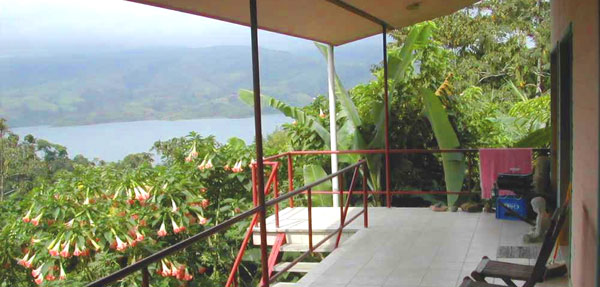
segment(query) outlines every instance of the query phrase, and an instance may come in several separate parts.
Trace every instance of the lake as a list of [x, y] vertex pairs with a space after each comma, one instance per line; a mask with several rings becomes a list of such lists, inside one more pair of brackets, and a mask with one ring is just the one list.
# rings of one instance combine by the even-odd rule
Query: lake
[[[238, 137], [251, 144], [254, 140], [254, 118], [229, 119], [225, 118], [213, 118], [209, 119], [182, 120], [176, 121], [146, 121], [124, 122], [91, 125], [58, 127], [46, 126], [25, 127], [10, 129], [21, 137], [31, 133], [34, 137], [44, 139], [67, 147], [70, 157], [81, 154], [90, 159], [98, 158], [107, 161], [117, 161], [132, 153], [149, 152], [154, 142], [184, 136], [194, 131], [203, 136], [214, 135], [218, 142], [225, 143], [230, 137]], [[288, 123], [293, 120], [279, 114], [263, 115], [262, 120], [263, 137], [272, 132], [284, 123]]]

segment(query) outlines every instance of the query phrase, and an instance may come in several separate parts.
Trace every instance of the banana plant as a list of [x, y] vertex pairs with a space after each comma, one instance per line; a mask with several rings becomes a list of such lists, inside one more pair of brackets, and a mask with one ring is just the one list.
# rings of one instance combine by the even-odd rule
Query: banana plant
[[[278, 110], [286, 116], [295, 120], [300, 124], [308, 126], [323, 139], [326, 145], [330, 145], [330, 136], [329, 131], [322, 126], [316, 118], [303, 112], [301, 109], [294, 107], [267, 95], [261, 94], [261, 106], [269, 106]], [[251, 106], [254, 105], [253, 91], [243, 89], [239, 89], [239, 98], [245, 103]]]
[[[348, 149], [360, 150], [373, 149], [381, 149], [385, 147], [385, 107], [383, 101], [373, 101], [371, 110], [375, 121], [375, 132], [373, 138], [369, 139], [364, 138], [359, 129], [362, 124], [362, 121], [355, 105], [345, 88], [344, 88], [338, 75], [335, 75], [336, 93], [336, 98], [339, 102], [341, 107], [338, 117], [345, 119], [338, 131], [339, 146]], [[401, 49], [393, 49], [388, 52], [389, 87], [392, 87], [394, 82], [399, 82], [407, 75], [406, 72], [414, 63], [417, 58], [416, 49], [430, 41], [433, 30], [435, 27], [432, 22], [424, 22], [413, 27], [409, 33]], [[369, 154], [365, 156], [370, 171], [369, 185], [372, 190], [381, 190], [383, 162], [383, 155], [379, 154]], [[326, 46], [318, 43], [314, 43], [327, 61], [328, 56], [328, 50]], [[340, 161], [344, 162], [352, 163], [359, 159], [359, 155], [352, 157], [340, 158]], [[382, 91], [381, 98], [384, 96]]]
[[[375, 120], [375, 133], [372, 139], [365, 139], [359, 129], [363, 122], [351, 97], [343, 85], [337, 73], [335, 79], [335, 94], [341, 108], [336, 115], [337, 120], [343, 122], [337, 130], [338, 148], [342, 150], [353, 150], [380, 149], [384, 147], [385, 133], [385, 115], [383, 101], [373, 101], [372, 109]], [[433, 23], [426, 22], [413, 27], [401, 49], [392, 50], [388, 55], [390, 78], [390, 86], [395, 82], [400, 80], [406, 75], [405, 71], [413, 64], [417, 56], [414, 52], [419, 46], [424, 44], [429, 40], [434, 28]], [[326, 145], [330, 145], [330, 134], [314, 117], [307, 115], [299, 109], [286, 104], [269, 96], [261, 95], [261, 103], [276, 109], [285, 115], [296, 120], [300, 124], [304, 124], [310, 127], [322, 138]], [[371, 154], [365, 156], [370, 171], [368, 183], [371, 190], [381, 190], [383, 159], [383, 155]], [[240, 99], [249, 105], [253, 105], [253, 93], [248, 90], [240, 90], [239, 95]], [[340, 162], [353, 163], [359, 159], [360, 155], [344, 155], [339, 157]], [[303, 169], [311, 172], [312, 175], [319, 174], [326, 174], [321, 166], [310, 166]], [[327, 61], [328, 51], [325, 45], [314, 43]]]
[[[425, 114], [431, 125], [437, 142], [440, 149], [456, 149], [460, 147], [459, 141], [455, 131], [451, 124], [446, 110], [438, 97], [430, 90], [425, 89], [421, 91], [423, 97], [425, 106], [424, 108]], [[462, 188], [464, 177], [465, 168], [464, 157], [463, 153], [442, 153], [442, 162], [447, 191], [459, 192]], [[453, 195], [447, 194], [447, 202], [448, 206], [454, 206], [458, 199], [458, 195]]]

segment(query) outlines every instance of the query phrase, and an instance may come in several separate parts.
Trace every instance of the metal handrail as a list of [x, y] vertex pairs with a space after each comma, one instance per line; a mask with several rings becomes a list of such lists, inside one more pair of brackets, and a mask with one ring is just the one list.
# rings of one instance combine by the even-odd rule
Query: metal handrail
[[356, 163], [341, 169], [321, 179], [294, 190], [283, 195], [265, 202], [264, 206], [257, 206], [239, 214], [217, 225], [170, 246], [146, 257], [113, 273], [86, 285], [89, 287], [97, 287], [106, 285], [117, 281], [133, 273], [141, 270], [149, 265], [158, 261], [178, 251], [180, 251], [201, 240], [226, 229], [232, 225], [241, 221], [265, 208], [272, 206], [314, 187], [342, 174], [347, 171], [366, 163], [366, 160], [361, 160]]
[[[265, 160], [272, 160], [280, 158], [286, 156], [294, 155], [298, 155], [339, 154], [385, 154], [385, 149], [373, 149], [371, 150], [356, 150], [318, 151], [290, 151], [283, 153], [266, 157], [265, 156]], [[392, 154], [422, 154], [445, 153], [471, 153], [478, 152], [481, 150], [478, 148], [470, 148], [466, 149], [391, 149], [388, 151]], [[547, 148], [532, 148], [533, 151], [538, 152], [548, 152], [551, 150]]]
[[[374, 149], [372, 150], [343, 150], [331, 151], [327, 150], [321, 151], [291, 151], [266, 157], [265, 160], [274, 160], [287, 157], [288, 173], [288, 182], [291, 191], [293, 188], [293, 156], [310, 155], [355, 154], [361, 155], [372, 154], [386, 154], [386, 149]], [[387, 152], [391, 154], [426, 154], [449, 153], [458, 153], [471, 154], [479, 152], [481, 148], [470, 148], [466, 149], [391, 149]], [[369, 193], [374, 194], [386, 195], [386, 199], [389, 199], [391, 195], [413, 195], [436, 194], [445, 194], [468, 195], [473, 194], [469, 191], [428, 191], [408, 190], [394, 191], [387, 189], [384, 191], [369, 191]], [[544, 153], [549, 153], [551, 149], [545, 148], [531, 148], [533, 152]], [[472, 160], [468, 159], [468, 177], [471, 182]], [[293, 199], [290, 199], [290, 207], [294, 207]], [[327, 193], [337, 194], [337, 191], [327, 191]]]
[[[225, 286], [228, 287], [233, 284], [240, 265], [250, 239], [253, 233], [253, 230], [258, 220], [258, 214], [255, 214], [247, 230], [237, 255], [235, 259], [227, 280]], [[270, 187], [273, 185], [275, 199], [278, 195], [278, 179], [277, 175], [279, 164], [279, 162], [274, 162], [264, 161], [264, 165], [272, 165], [272, 170], [263, 192], [265, 196], [269, 193]], [[258, 205], [257, 198], [256, 173], [256, 164], [251, 164], [252, 172], [252, 189], [253, 203], [256, 207]], [[277, 203], [275, 207], [276, 227], [279, 227], [279, 209]]]
[[[333, 237], [334, 235], [338, 234], [336, 241], [335, 248], [338, 248], [340, 237], [344, 227], [345, 227], [357, 218], [362, 215], [364, 216], [364, 224], [365, 228], [368, 227], [368, 208], [367, 197], [368, 197], [366, 181], [367, 173], [367, 168], [365, 159], [360, 161], [333, 174], [341, 175], [345, 170], [354, 169], [352, 181], [350, 184], [349, 194], [346, 200], [345, 212], [341, 204], [342, 211], [340, 221], [340, 226], [335, 230], [326, 236], [316, 244], [313, 244], [312, 231], [312, 204], [311, 191], [312, 187], [316, 186], [325, 181], [324, 179], [311, 184], [311, 188], [305, 189], [308, 196], [308, 222], [309, 250], [306, 251], [285, 266], [285, 267], [269, 278], [269, 283], [273, 283], [282, 275], [290, 270], [295, 265], [312, 253], [323, 244]], [[354, 215], [353, 217], [346, 221], [346, 217], [348, 210], [355, 181], [358, 170], [361, 165], [363, 166], [363, 189], [362, 193], [363, 197], [363, 210]]]

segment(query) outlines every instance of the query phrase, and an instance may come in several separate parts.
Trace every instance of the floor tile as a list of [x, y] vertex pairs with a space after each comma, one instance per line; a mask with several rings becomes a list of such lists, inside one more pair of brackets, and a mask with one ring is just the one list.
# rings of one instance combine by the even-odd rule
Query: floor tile
[[[514, 221], [496, 220], [493, 214], [479, 213], [467, 213], [433, 212], [425, 208], [369, 208], [370, 227], [365, 230], [362, 226], [362, 221], [358, 220], [351, 224], [356, 233], [352, 236], [298, 282], [298, 286], [363, 287], [455, 287], [475, 269], [483, 256], [495, 259], [498, 246], [503, 245], [522, 246], [521, 237], [529, 228], [525, 223]], [[540, 287], [549, 287], [568, 286], [568, 278], [560, 278], [536, 285]], [[304, 226], [300, 214], [304, 214], [306, 210], [299, 212], [290, 212], [296, 221], [284, 226], [292, 227]], [[503, 261], [524, 264], [532, 264], [532, 259], [503, 259]], [[323, 208], [319, 212], [323, 215], [330, 213], [332, 219], [340, 210], [331, 211]], [[329, 223], [320, 223], [320, 226], [336, 226], [335, 220], [331, 219]]]

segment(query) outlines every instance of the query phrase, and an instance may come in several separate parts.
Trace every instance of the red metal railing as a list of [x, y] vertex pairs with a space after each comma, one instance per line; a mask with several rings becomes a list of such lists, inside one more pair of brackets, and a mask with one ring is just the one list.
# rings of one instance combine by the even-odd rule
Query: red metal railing
[[[254, 214], [253, 218], [243, 240], [237, 255], [225, 286], [230, 287], [234, 282], [236, 273], [237, 273], [246, 249], [258, 219], [258, 214]], [[278, 179], [277, 175], [279, 164], [278, 162], [272, 162], [264, 161], [264, 166], [271, 166], [272, 170], [264, 190], [265, 196], [269, 194], [270, 187], [273, 185], [274, 193], [276, 199], [278, 196]], [[257, 197], [256, 172], [256, 164], [251, 164], [252, 178], [252, 189], [253, 203], [256, 208], [258, 206]], [[279, 205], [277, 202], [275, 206], [276, 226], [279, 227]]]
[[[267, 157], [264, 159], [267, 161], [272, 161], [287, 157], [288, 177], [288, 183], [290, 191], [294, 189], [294, 179], [293, 156], [322, 155], [341, 154], [357, 154], [361, 155], [372, 154], [386, 154], [386, 149], [377, 149], [375, 150], [350, 150], [328, 151], [292, 151]], [[475, 153], [479, 151], [478, 149], [397, 149], [387, 151], [391, 154], [423, 154], [446, 153]], [[390, 200], [392, 195], [405, 194], [409, 195], [430, 194], [471, 194], [467, 191], [456, 192], [450, 191], [426, 191], [404, 190], [387, 190], [383, 191], [369, 191], [370, 194], [386, 195], [386, 199]], [[340, 191], [312, 191], [312, 193], [325, 194], [348, 194], [349, 192], [340, 188]], [[468, 165], [469, 179], [471, 174], [472, 166], [471, 160], [468, 160]], [[293, 208], [294, 204], [292, 197], [290, 200], [290, 206]], [[343, 182], [343, 176], [339, 176], [342, 179], [337, 182]], [[385, 174], [390, 174], [387, 170]]]
[[[140, 271], [142, 276], [142, 286], [149, 286], [150, 275], [147, 269], [149, 265], [157, 262], [202, 240], [207, 238], [212, 235], [226, 230], [235, 224], [253, 216], [251, 225], [256, 225], [260, 212], [268, 207], [277, 205], [281, 202], [301, 194], [311, 194], [310, 190], [315, 187], [325, 182], [350, 170], [357, 169], [362, 166], [366, 169], [366, 162], [362, 160], [314, 182], [267, 201], [262, 205], [256, 206], [201, 232], [150, 255], [135, 262], [108, 275], [86, 285], [88, 287], [95, 287], [106, 286], [134, 273]], [[337, 230], [315, 245], [291, 263], [288, 267], [269, 278], [268, 284], [275, 280], [295, 264], [307, 256], [338, 232]], [[340, 224], [339, 229], [342, 229], [355, 219], [361, 214], [365, 213], [366, 208], [360, 213]], [[265, 185], [267, 190], [276, 179], [276, 175], [269, 176], [271, 184]], [[261, 254], [261, 262], [266, 262], [267, 258]], [[250, 237], [246, 237], [243, 246], [247, 245]], [[236, 258], [238, 267], [241, 257]], [[273, 163], [276, 170], [278, 166], [278, 163]], [[367, 196], [366, 188], [362, 195]], [[367, 216], [365, 215], [365, 224], [367, 224]], [[252, 227], [248, 229], [252, 232]], [[308, 201], [311, 202], [310, 196]]]
[[[339, 242], [344, 228], [362, 215], [364, 222], [364, 228], [368, 227], [368, 196], [367, 177], [368, 171], [365, 159], [360, 161], [326, 177], [292, 192], [282, 195], [291, 198], [300, 194], [306, 194], [307, 198], [308, 226], [308, 239], [309, 243], [308, 250], [289, 263], [287, 266], [269, 278], [269, 283], [275, 282], [278, 278], [291, 269], [295, 265], [305, 258], [337, 234], [335, 248], [339, 247]], [[340, 224], [338, 228], [323, 238], [315, 244], [313, 240], [312, 197], [313, 193], [312, 188], [335, 177], [340, 177], [349, 170], [353, 170], [353, 176], [351, 181], [349, 190], [344, 194], [348, 194], [345, 205], [340, 203], [341, 212], [340, 215]], [[363, 209], [355, 214], [352, 218], [346, 219], [350, 204], [351, 199], [359, 172], [359, 167], [363, 167], [363, 183], [362, 185]], [[343, 197], [339, 197], [339, 201], [343, 201]]]
[[[284, 196], [289, 199], [290, 206], [293, 207], [294, 202], [293, 197], [304, 193], [307, 197], [308, 227], [309, 250], [294, 260], [286, 267], [269, 278], [270, 283], [274, 281], [284, 273], [330, 239], [336, 234], [338, 234], [335, 246], [337, 249], [344, 228], [362, 214], [364, 217], [364, 226], [368, 227], [368, 211], [367, 172], [366, 162], [362, 160], [335, 173], [297, 190], [293, 190], [293, 163], [290, 155], [288, 158], [288, 178], [290, 192], [286, 193]], [[340, 203], [340, 227], [316, 244], [313, 243], [312, 199], [313, 187], [331, 179], [336, 176], [341, 177], [343, 173], [353, 168], [353, 175], [349, 190], [341, 193], [348, 194], [345, 205]], [[264, 191], [265, 196], [269, 194], [271, 186], [273, 187], [274, 200], [278, 200], [274, 205], [275, 209], [275, 227], [279, 228], [280, 224], [279, 220], [279, 191], [278, 174], [279, 162], [273, 161], [268, 161], [265, 159], [264, 164], [273, 167]], [[255, 214], [242, 242], [242, 245], [237, 255], [225, 286], [229, 287], [236, 283], [235, 278], [252, 234], [257, 222], [258, 214]], [[354, 189], [358, 175], [358, 171], [361, 166], [363, 167], [363, 210], [354, 215], [351, 219], [347, 220], [346, 219]], [[252, 182], [253, 200], [255, 207], [259, 205], [256, 200], [257, 196], [256, 175], [256, 166], [251, 164], [253, 183]], [[327, 193], [332, 194], [331, 192], [319, 191], [319, 194]], [[341, 202], [344, 198], [340, 197]]]
[[[375, 149], [373, 150], [350, 150], [328, 151], [291, 151], [284, 153], [266, 157], [265, 160], [272, 161], [287, 157], [288, 177], [289, 191], [293, 190], [294, 182], [293, 157], [296, 156], [344, 154], [356, 154], [360, 155], [373, 154], [380, 154], [385, 155], [386, 149]], [[372, 190], [368, 192], [371, 194], [386, 195], [386, 199], [389, 199], [391, 195], [419, 195], [434, 194], [438, 195], [451, 194], [463, 195], [472, 194], [470, 191], [436, 191], [414, 190], [391, 190], [387, 189], [383, 191], [379, 190]], [[462, 153], [466, 155], [479, 153], [479, 149], [391, 149], [387, 151], [391, 154], [431, 154], [454, 153]], [[470, 188], [472, 184], [473, 166], [473, 158], [467, 155], [467, 178]], [[341, 191], [312, 191], [313, 194], [348, 194], [348, 191], [344, 191], [340, 188]], [[550, 149], [540, 148], [531, 149], [536, 152], [547, 153]], [[290, 206], [294, 207], [293, 199], [290, 199]], [[386, 175], [391, 172], [385, 171]]]
[[[281, 275], [323, 243], [331, 238], [332, 234], [324, 239], [315, 247], [313, 246], [312, 229], [312, 194], [340, 194], [348, 196], [345, 204], [343, 204], [343, 196], [339, 197], [340, 201], [340, 227], [337, 233], [335, 248], [339, 247], [339, 242], [341, 238], [343, 227], [355, 219], [362, 214], [364, 214], [364, 226], [368, 227], [368, 194], [381, 195], [385, 195], [387, 200], [390, 201], [392, 195], [439, 195], [452, 194], [461, 195], [474, 194], [469, 191], [433, 191], [411, 190], [389, 190], [389, 188], [384, 191], [378, 190], [367, 191], [366, 162], [363, 176], [363, 211], [356, 215], [347, 222], [346, 219], [358, 169], [358, 166], [354, 171], [349, 189], [344, 192], [343, 185], [343, 172], [338, 175], [340, 184], [339, 191], [313, 190], [310, 188], [301, 193], [307, 194], [309, 246], [309, 252], [295, 260], [282, 271], [274, 275], [275, 278]], [[461, 153], [466, 154], [479, 152], [479, 149], [402, 149], [390, 150], [381, 149], [377, 150], [352, 150], [330, 151], [293, 151], [271, 156], [265, 158], [265, 165], [270, 165], [274, 167], [265, 188], [265, 195], [269, 194], [269, 189], [272, 183], [274, 186], [274, 195], [277, 200], [278, 196], [278, 181], [277, 174], [278, 162], [275, 160], [287, 159], [288, 181], [288, 188], [290, 192], [294, 190], [294, 177], [293, 156], [323, 155], [340, 154], [358, 154], [362, 155], [371, 154], [417, 154], [454, 153]], [[226, 286], [227, 287], [231, 286], [240, 262], [252, 233], [257, 220], [253, 220], [249, 228], [235, 262]], [[253, 198], [257, 198], [255, 169], [253, 165]], [[472, 158], [468, 158], [468, 179], [471, 183], [472, 167]], [[279, 228], [279, 206], [275, 205], [275, 215], [276, 227]], [[294, 208], [294, 202], [293, 197], [289, 197], [289, 206]], [[386, 187], [389, 187], [389, 179], [386, 179]], [[547, 149], [535, 149], [538, 151], [547, 151]], [[386, 170], [386, 175], [389, 176], [390, 172]], [[387, 164], [386, 169], [391, 168]], [[388, 201], [388, 207], [391, 207]], [[273, 282], [274, 278], [269, 281]]]
[[[385, 154], [385, 149], [375, 150], [318, 151], [293, 151], [265, 158], [266, 165], [270, 165], [273, 169], [263, 192], [269, 194], [269, 189], [273, 187], [274, 198], [265, 202], [262, 206], [258, 203], [256, 183], [259, 175], [253, 172], [253, 197], [254, 207], [199, 233], [146, 257], [107, 276], [99, 279], [87, 285], [88, 287], [103, 286], [115, 282], [135, 272], [141, 271], [143, 281], [142, 286], [148, 286], [150, 276], [147, 269], [148, 265], [155, 263], [166, 257], [214, 234], [228, 229], [233, 225], [253, 216], [250, 226], [242, 243], [242, 247], [234, 263], [236, 273], [254, 227], [259, 219], [258, 215], [268, 207], [275, 206], [276, 227], [279, 225], [279, 203], [289, 199], [289, 206], [294, 207], [293, 197], [302, 194], [306, 194], [308, 198], [309, 227], [310, 233], [309, 251], [302, 254], [282, 270], [272, 276], [267, 276], [269, 283], [273, 282], [279, 277], [327, 241], [337, 234], [339, 239], [342, 229], [362, 214], [364, 218], [364, 225], [368, 228], [368, 194], [385, 194], [387, 199], [393, 194], [466, 194], [470, 192], [430, 191], [392, 191], [388, 189], [384, 191], [367, 191], [367, 165], [365, 159], [353, 164], [314, 182], [294, 190], [293, 156], [306, 155], [345, 154]], [[316, 244], [312, 243], [312, 194], [333, 194], [348, 194], [345, 205], [340, 204], [340, 227]], [[346, 218], [349, 206], [349, 202], [353, 193], [359, 166], [363, 166], [363, 210], [349, 219]], [[351, 170], [354, 171], [349, 190], [345, 191], [340, 186], [340, 191], [335, 192], [329, 191], [317, 191], [313, 188], [336, 177], [340, 178], [339, 183], [343, 184], [343, 174]], [[402, 150], [387, 150], [392, 154], [409, 154], [456, 153], [476, 153], [479, 149], [454, 149], [438, 150], [416, 149], [406, 149]], [[287, 156], [288, 172], [288, 193], [279, 195], [279, 185], [277, 173], [280, 164], [277, 160]], [[261, 262], [266, 262], [266, 255], [261, 254]], [[548, 152], [548, 149], [533, 149], [539, 152]], [[339, 201], [344, 201], [342, 196]], [[228, 281], [228, 287], [232, 284]], [[237, 283], [233, 279], [231, 283]], [[336, 244], [340, 243], [338, 238]]]

